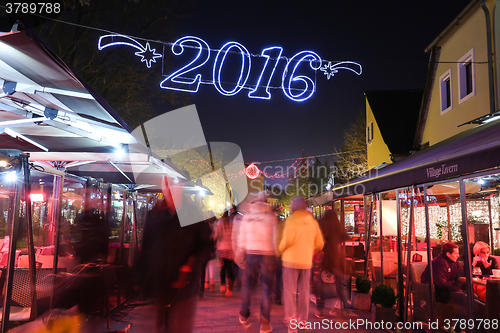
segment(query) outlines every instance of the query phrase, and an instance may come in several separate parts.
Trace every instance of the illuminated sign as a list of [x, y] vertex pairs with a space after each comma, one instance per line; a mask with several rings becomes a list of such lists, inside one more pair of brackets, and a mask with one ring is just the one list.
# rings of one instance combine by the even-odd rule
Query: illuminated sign
[[[198, 91], [201, 84], [213, 85], [218, 92], [225, 96], [233, 96], [245, 89], [249, 90], [248, 98], [271, 100], [271, 88], [282, 90], [285, 96], [291, 100], [299, 102], [304, 101], [312, 97], [316, 90], [316, 75], [310, 75], [310, 71], [314, 74], [319, 70], [326, 76], [328, 80], [342, 69], [361, 75], [362, 69], [361, 64], [350, 61], [341, 61], [335, 62], [323, 60], [319, 55], [312, 51], [302, 51], [289, 58], [282, 55], [283, 47], [276, 46], [263, 49], [260, 55], [251, 54], [244, 45], [233, 41], [227, 43], [217, 50], [213, 50], [203, 39], [192, 36], [185, 36], [172, 43], [167, 43], [173, 55], [178, 56], [191, 57], [188, 63], [170, 74], [160, 83], [160, 88], [165, 89], [193, 93]], [[145, 62], [147, 67], [151, 69], [152, 63], [157, 63], [157, 59], [162, 58], [166, 55], [157, 53], [155, 48], [151, 48], [148, 40], [145, 45], [126, 35], [111, 34], [100, 37], [98, 43], [99, 50], [112, 46], [129, 46], [138, 50], [135, 55], [141, 58], [141, 62]], [[227, 80], [222, 80], [222, 73], [229, 55], [237, 55], [240, 67], [235, 71], [238, 75], [236, 82], [228, 84]], [[271, 83], [278, 65], [282, 60], [286, 63], [281, 75], [281, 85], [272, 87]], [[211, 77], [203, 79], [203, 68], [211, 58], [212, 53], [216, 53], [211, 72]], [[251, 79], [252, 67], [252, 58], [266, 59], [263, 66], [254, 66], [256, 79]], [[197, 51], [194, 55], [187, 55], [183, 52], [188, 48]], [[226, 67], [226, 72], [233, 72], [232, 67], [229, 71]]]

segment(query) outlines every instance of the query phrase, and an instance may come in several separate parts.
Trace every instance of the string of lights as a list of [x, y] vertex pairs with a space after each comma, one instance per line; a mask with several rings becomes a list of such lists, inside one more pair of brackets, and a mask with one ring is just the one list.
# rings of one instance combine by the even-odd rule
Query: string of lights
[[255, 164], [262, 164], [278, 162], [293, 160], [296, 160], [304, 158], [314, 158], [318, 157], [331, 156], [336, 155], [334, 156], [339, 156], [343, 154], [353, 153], [355, 152], [359, 152], [362, 150], [353, 150], [355, 151], [338, 152], [325, 154], [308, 156], [306, 157], [282, 159], [278, 160], [263, 161], [253, 162]]
[[[109, 34], [121, 35], [122, 36], [127, 37], [146, 42], [150, 42], [160, 44], [167, 46], [171, 46], [175, 44], [175, 42], [171, 42], [154, 39], [145, 38], [141, 37], [118, 33], [113, 31], [80, 24], [49, 17], [35, 13], [26, 13], [24, 14], [36, 16], [44, 19], [49, 20], [60, 23], [85, 29], [97, 31]], [[268, 58], [266, 55], [250, 53], [248, 54], [252, 57], [259, 58]], [[281, 56], [278, 58], [269, 58], [269, 59], [273, 60], [282, 59], [287, 61], [291, 60], [285, 56]], [[208, 50], [215, 52], [219, 52], [221, 49], [212, 48], [208, 48]], [[186, 45], [183, 47], [193, 48], [197, 49], [200, 47], [194, 46]], [[341, 60], [334, 61], [332, 60], [325, 60], [323, 61], [337, 62], [341, 62]], [[228, 51], [228, 53], [232, 53], [239, 54], [239, 52], [232, 51]], [[0, 5], [0, 8], [7, 9], [7, 6]], [[201, 48], [206, 50], [207, 48]]]
[[[264, 170], [259, 169], [253, 162], [243, 170], [233, 174], [226, 174], [226, 176], [229, 180], [233, 180], [238, 178], [246, 174], [250, 179], [255, 179], [261, 174], [265, 177], [269, 179], [295, 179], [307, 171], [310, 166], [314, 163], [313, 157], [307, 157], [304, 162], [302, 158], [296, 159], [291, 165], [284, 170], [274, 173], [269, 173]], [[206, 173], [207, 171], [211, 171], [211, 166], [207, 161], [203, 160], [195, 160], [193, 159], [189, 161], [193, 165], [197, 172]], [[203, 167], [203, 163], [207, 168]]]
[[[24, 13], [27, 15], [31, 15], [56, 22], [85, 29], [93, 30], [110, 34], [115, 34], [124, 36], [147, 42], [151, 42], [168, 46], [172, 46], [174, 42], [165, 41], [134, 36], [123, 34], [109, 30], [94, 27], [66, 21], [54, 18], [49, 17], [35, 13]], [[398, 63], [404, 64], [413, 63], [427, 63], [429, 62], [401, 61], [382, 61], [384, 62], [377, 61], [377, 63], [389, 63], [393, 64]], [[266, 55], [259, 54], [249, 53], [251, 57], [262, 58], [267, 58]], [[465, 62], [449, 61], [438, 61], [434, 63], [443, 63], [454, 64], [463, 63]], [[272, 60], [283, 59], [289, 61], [290, 59], [285, 56], [280, 56], [279, 58], [274, 58], [272, 57], [268, 58]], [[331, 62], [335, 63], [342, 62], [341, 60], [329, 60], [323, 59], [324, 62]], [[487, 64], [487, 61], [476, 61], [472, 63], [479, 64]], [[219, 52], [221, 49], [208, 48], [210, 51]], [[186, 45], [183, 47], [195, 48], [199, 48], [195, 46]], [[7, 7], [3, 5], [0, 5], [0, 8], [7, 9]], [[234, 53], [238, 54], [238, 52], [232, 51], [227, 52], [230, 53]], [[369, 63], [371, 61], [362, 61], [365, 63]]]
[[[429, 225], [430, 238], [448, 240], [455, 242], [461, 241], [462, 237], [461, 233], [462, 219], [461, 204], [458, 202], [449, 205], [450, 227], [451, 235], [448, 235], [448, 212], [446, 206], [439, 206], [435, 204], [428, 206]], [[477, 221], [483, 223], [489, 223], [489, 214], [488, 201], [484, 200], [478, 201], [467, 201], [467, 212], [468, 218], [473, 218]], [[427, 233], [425, 218], [425, 207], [414, 207], [415, 236], [425, 238]], [[493, 227], [499, 226], [499, 216], [498, 212], [500, 208], [500, 204], [499, 197], [495, 196], [490, 199], [492, 210], [492, 221]], [[410, 207], [401, 208], [402, 232], [403, 235], [407, 235], [410, 216]]]
[[[348, 153], [357, 152], [360, 150], [355, 151], [339, 152], [308, 156], [284, 159], [265, 161], [253, 162], [243, 171], [233, 174], [228, 174], [226, 175], [229, 180], [234, 180], [246, 174], [249, 178], [254, 179], [260, 174], [269, 179], [295, 179], [304, 173], [314, 162], [315, 158], [335, 155], [337, 156]], [[292, 164], [286, 168], [282, 167], [282, 171], [273, 173], [269, 173], [257, 167], [257, 164], [265, 164], [279, 162], [291, 161], [294, 160]], [[207, 172], [207, 170], [211, 170], [211, 165], [205, 160], [192, 160], [189, 161], [195, 167], [197, 172]], [[201, 167], [200, 164], [204, 164], [206, 168]], [[296, 171], [302, 168], [302, 171], [298, 172]], [[203, 170], [199, 169], [203, 168]]]

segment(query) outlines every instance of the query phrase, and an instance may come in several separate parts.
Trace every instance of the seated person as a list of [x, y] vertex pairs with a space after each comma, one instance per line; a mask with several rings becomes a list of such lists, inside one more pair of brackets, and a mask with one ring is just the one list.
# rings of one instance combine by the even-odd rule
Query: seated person
[[472, 264], [473, 267], [477, 266], [480, 267], [483, 276], [488, 276], [493, 274], [491, 269], [498, 269], [498, 263], [495, 258], [489, 255], [491, 251], [490, 246], [484, 242], [478, 241], [473, 248], [473, 252], [474, 256]]
[[[443, 245], [441, 253], [437, 257], [432, 260], [433, 281], [435, 288], [436, 302], [445, 303], [463, 304], [465, 295], [461, 290], [464, 283], [459, 281], [459, 277], [464, 276], [462, 269], [457, 261], [459, 254], [459, 250], [458, 245], [448, 242]], [[421, 276], [421, 283], [430, 283], [429, 265], [427, 266]]]
[[[474, 257], [472, 263], [472, 267], [479, 267], [481, 270], [481, 275], [486, 276], [492, 275], [492, 269], [498, 269], [498, 263], [494, 257], [490, 256], [490, 246], [484, 242], [479, 241], [473, 246], [473, 251]], [[486, 302], [486, 287], [484, 286], [474, 284], [474, 291], [480, 301]]]

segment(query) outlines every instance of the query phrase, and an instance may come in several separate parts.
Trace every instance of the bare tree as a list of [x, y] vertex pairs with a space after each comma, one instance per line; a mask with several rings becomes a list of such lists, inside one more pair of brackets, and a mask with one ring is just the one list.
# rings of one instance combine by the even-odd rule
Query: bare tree
[[[134, 128], [157, 115], [169, 110], [189, 104], [189, 94], [162, 89], [158, 86], [162, 79], [162, 70], [169, 72], [168, 56], [152, 64], [151, 69], [147, 68], [134, 53], [137, 51], [127, 46], [120, 46], [98, 51], [97, 44], [100, 36], [105, 35], [109, 31], [150, 40], [171, 41], [174, 37], [174, 24], [185, 17], [192, 1], [130, 0], [65, 0], [65, 8], [59, 20], [72, 23], [72, 25], [51, 20], [47, 20], [37, 27], [37, 31], [67, 65], [77, 73], [98, 92], [111, 105], [130, 127]], [[162, 53], [164, 45], [167, 55], [170, 47], [160, 43], [150, 42], [151, 47]], [[144, 46], [147, 41], [139, 40]]]
[[343, 134], [344, 140], [344, 144], [341, 149], [337, 151], [339, 160], [335, 163], [334, 170], [336, 183], [344, 183], [353, 178], [354, 177], [364, 174], [367, 170], [367, 157], [366, 134], [366, 120], [364, 112], [359, 114], [354, 122], [350, 124], [349, 128], [345, 130]]

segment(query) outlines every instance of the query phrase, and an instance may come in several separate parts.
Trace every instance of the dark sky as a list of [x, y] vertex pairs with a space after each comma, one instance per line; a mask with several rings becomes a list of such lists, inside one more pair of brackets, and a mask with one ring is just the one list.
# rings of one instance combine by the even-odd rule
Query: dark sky
[[[311, 98], [303, 102], [294, 102], [285, 97], [281, 90], [272, 90], [272, 100], [249, 99], [245, 90], [232, 97], [222, 96], [212, 85], [202, 85], [192, 100], [196, 105], [208, 141], [226, 141], [236, 143], [241, 147], [245, 162], [275, 160], [301, 156], [303, 148], [307, 155], [327, 154], [342, 146], [342, 132], [365, 107], [364, 91], [382, 89], [424, 89], [429, 54], [423, 51], [437, 36], [468, 4], [470, 0], [430, 0], [408, 1], [399, 0], [317, 1], [269, 1], [202, 1], [194, 8], [191, 16], [175, 26], [179, 37], [190, 35], [202, 38], [213, 48], [219, 48], [228, 41], [236, 41], [242, 44], [253, 54], [260, 54], [262, 49], [272, 46], [283, 46], [283, 56], [291, 57], [299, 51], [312, 50], [326, 60], [350, 60], [359, 62], [363, 67], [363, 73], [360, 77], [349, 71], [342, 71], [328, 81], [319, 70], [317, 76], [317, 90]], [[282, 77], [277, 68], [275, 76]]]
[[[248, 98], [246, 89], [231, 97], [221, 95], [213, 85], [201, 85], [199, 91], [191, 96], [197, 107], [207, 142], [233, 142], [241, 147], [245, 163], [301, 157], [303, 149], [307, 156], [333, 153], [343, 145], [343, 132], [365, 108], [364, 91], [387, 89], [424, 89], [429, 55], [423, 51], [466, 6], [471, 0], [358, 0], [296, 1], [189, 0], [180, 2], [187, 18], [175, 21], [175, 39], [187, 36], [196, 36], [206, 41], [213, 50], [232, 40], [245, 46], [250, 53], [258, 55], [265, 47], [282, 46], [284, 56], [290, 58], [300, 51], [312, 50], [325, 60], [337, 61], [346, 60], [359, 62], [363, 68], [362, 76], [343, 70], [328, 81], [321, 71], [316, 72], [316, 91], [310, 99], [302, 102], [295, 102], [287, 98], [281, 89], [271, 89], [272, 98], [268, 100]], [[262, 59], [252, 58], [252, 67], [248, 83], [255, 83], [263, 64]], [[223, 80], [230, 83], [237, 79], [238, 72], [230, 65], [224, 65]], [[186, 64], [190, 57], [175, 57], [167, 49], [164, 56], [173, 61], [172, 69]], [[286, 62], [280, 60], [271, 85], [279, 87]], [[211, 79], [211, 71], [216, 53], [212, 52], [211, 58], [204, 67], [203, 79]], [[301, 74], [314, 76], [314, 71], [301, 65]], [[294, 161], [286, 161], [281, 166], [289, 166]], [[239, 56], [233, 54], [227, 57], [233, 60]], [[451, 62], [458, 59], [443, 59]]]

